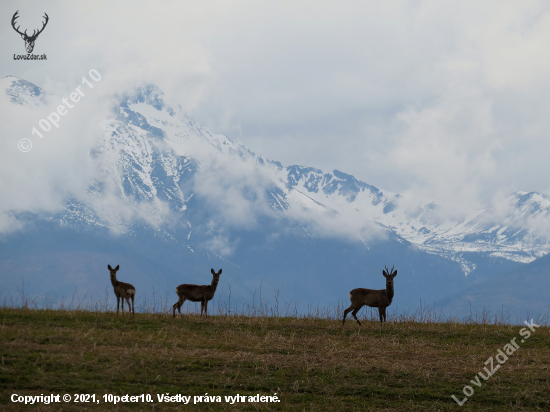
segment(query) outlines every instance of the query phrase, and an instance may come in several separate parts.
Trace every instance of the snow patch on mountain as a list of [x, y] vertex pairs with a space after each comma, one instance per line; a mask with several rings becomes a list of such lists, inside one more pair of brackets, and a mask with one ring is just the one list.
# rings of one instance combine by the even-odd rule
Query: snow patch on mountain
[[[63, 222], [83, 228], [90, 226], [104, 227], [116, 232], [132, 233], [136, 226], [144, 223], [159, 235], [184, 244], [191, 251], [191, 231], [182, 239], [175, 239], [169, 227], [174, 221], [186, 222], [189, 200], [197, 196], [217, 208], [218, 215], [210, 217], [215, 224], [249, 227], [257, 225], [262, 215], [283, 216], [299, 223], [314, 236], [338, 236], [368, 243], [391, 235], [415, 245], [422, 250], [458, 262], [466, 274], [475, 269], [469, 254], [481, 254], [526, 263], [550, 252], [550, 198], [544, 194], [520, 192], [514, 193], [487, 209], [466, 214], [452, 214], [430, 199], [413, 203], [401, 195], [377, 188], [341, 171], [324, 172], [318, 169], [296, 165], [285, 167], [278, 162], [263, 158], [223, 135], [212, 133], [183, 112], [179, 106], [165, 103], [162, 91], [153, 85], [144, 85], [120, 96], [110, 118], [103, 122], [103, 135], [91, 153], [97, 172], [84, 197], [67, 199], [66, 209], [57, 217]], [[12, 103], [30, 106], [44, 104], [46, 98], [40, 88], [13, 76], [1, 80]], [[231, 254], [236, 245], [219, 234], [211, 240], [211, 249], [224, 256]]]
[[48, 103], [48, 100], [43, 90], [39, 87], [23, 79], [11, 75], [5, 77], [0, 80], [0, 89], [4, 89], [7, 96], [9, 96], [11, 102], [21, 105], [28, 106], [40, 106]]

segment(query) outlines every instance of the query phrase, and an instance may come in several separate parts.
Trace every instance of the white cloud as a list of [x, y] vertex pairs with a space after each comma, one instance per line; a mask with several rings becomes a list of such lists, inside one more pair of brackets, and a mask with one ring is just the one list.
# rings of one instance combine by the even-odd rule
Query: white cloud
[[307, 234], [316, 237], [338, 237], [344, 240], [358, 241], [363, 242], [367, 245], [372, 241], [387, 239], [388, 235], [387, 231], [373, 222], [369, 216], [365, 216], [365, 212], [357, 210], [351, 207], [347, 208], [342, 208], [343, 212], [337, 213], [331, 210], [321, 207], [317, 207], [300, 208], [295, 206], [289, 209], [286, 215], [299, 224], [300, 229], [305, 230]]
[[223, 220], [223, 225], [231, 227], [242, 227], [250, 229], [256, 226], [258, 217], [268, 214], [274, 215], [266, 200], [266, 188], [272, 186], [273, 182], [277, 177], [272, 169], [255, 165], [253, 161], [242, 159], [236, 155], [232, 156], [212, 153], [203, 154], [198, 172], [194, 177], [193, 192], [198, 196], [206, 199], [213, 208], [218, 211]]
[[[2, 2], [0, 10], [7, 18], [19, 9], [23, 27], [39, 27], [44, 10], [51, 20], [36, 42], [35, 53], [48, 53], [48, 62], [13, 61], [11, 55], [23, 52], [23, 42], [8, 24], [0, 26], [0, 72], [25, 78], [60, 96], [70, 92], [93, 67], [104, 75], [96, 97], [117, 93], [144, 81], [154, 82], [187, 111], [214, 131], [238, 140], [264, 156], [290, 164], [296, 163], [331, 170], [337, 168], [384, 189], [400, 192], [413, 188], [429, 197], [468, 207], [487, 204], [496, 194], [519, 190], [549, 192], [547, 153], [550, 149], [548, 111], [550, 52], [550, 6], [545, 1], [445, 1], [402, 1], [388, 2], [228, 2], [216, 1], [188, 3], [169, 1], [156, 4], [144, 1], [90, 2]], [[27, 155], [11, 151], [20, 136], [26, 136], [36, 119], [3, 110], [2, 170], [2, 208], [41, 207], [54, 210], [67, 193], [81, 190], [90, 172], [85, 160], [95, 125], [88, 116], [72, 116], [58, 131], [67, 137], [49, 137]], [[237, 222], [246, 218], [238, 194], [244, 182], [228, 208]], [[205, 177], [205, 188], [225, 184]]]
[[438, 199], [439, 202], [463, 205], [467, 208], [475, 206], [481, 195], [480, 191], [485, 179], [492, 177], [496, 170], [496, 164], [492, 153], [499, 148], [500, 142], [495, 132], [492, 108], [492, 101], [477, 90], [459, 90], [450, 91], [431, 107], [405, 110], [397, 118], [401, 123], [401, 129], [393, 138], [393, 144], [388, 156], [388, 160], [395, 170], [405, 174], [413, 174], [413, 184], [410, 190], [418, 196]]
[[[89, 150], [96, 140], [99, 132], [98, 120], [104, 112], [101, 103], [90, 98], [81, 101], [60, 118], [59, 127], [52, 126], [48, 132], [39, 128], [39, 121], [48, 117], [62, 103], [60, 98], [52, 97], [52, 104], [39, 107], [26, 107], [11, 103], [8, 96], [2, 93], [0, 97], [0, 107], [3, 135], [0, 144], [1, 159], [0, 164], [0, 220], [11, 219], [3, 212], [14, 211], [41, 211], [54, 212], [59, 210], [68, 196], [83, 195], [94, 172], [89, 154]], [[18, 150], [18, 142], [25, 138], [30, 139], [33, 145], [31, 151], [24, 153]], [[33, 127], [43, 133], [42, 139], [32, 134]]]
[[222, 257], [227, 257], [231, 256], [234, 252], [238, 245], [238, 240], [231, 242], [228, 237], [223, 235], [213, 235], [206, 243], [206, 249], [218, 254]]

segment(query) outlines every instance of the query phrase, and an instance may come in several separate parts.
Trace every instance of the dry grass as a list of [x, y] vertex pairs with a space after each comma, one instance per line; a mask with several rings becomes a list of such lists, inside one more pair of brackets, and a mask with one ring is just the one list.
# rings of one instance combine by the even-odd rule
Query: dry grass
[[[432, 411], [473, 410], [477, 411], [548, 410], [550, 350], [548, 326], [539, 328], [488, 381], [482, 381], [482, 387], [460, 408], [450, 396], [464, 397], [462, 390], [484, 366], [484, 362], [513, 338], [518, 336], [521, 326], [453, 323], [419, 323], [404, 318], [390, 323], [382, 330], [376, 322], [367, 321], [362, 329], [349, 320], [343, 328], [340, 320], [309, 317], [215, 316], [203, 321], [192, 313], [177, 319], [159, 313], [137, 314], [135, 319], [117, 317], [111, 312], [13, 309], [1, 308], [0, 349], [1, 353], [0, 380], [2, 410], [97, 410], [164, 409], [229, 410]], [[204, 403], [193, 406], [154, 403], [148, 404], [60, 404], [32, 406], [11, 403], [9, 397], [13, 393], [28, 395], [76, 393], [125, 395], [155, 394], [210, 395], [278, 395], [281, 403]]]

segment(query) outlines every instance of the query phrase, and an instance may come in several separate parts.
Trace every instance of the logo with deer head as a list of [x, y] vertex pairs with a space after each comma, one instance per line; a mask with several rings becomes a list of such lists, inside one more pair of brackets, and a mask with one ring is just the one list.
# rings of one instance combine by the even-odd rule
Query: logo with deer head
[[32, 53], [34, 48], [35, 42], [39, 34], [43, 31], [47, 24], [49, 20], [48, 14], [44, 13], [45, 22], [43, 22], [43, 27], [39, 30], [34, 30], [32, 35], [28, 35], [26, 29], [23, 33], [19, 29], [20, 25], [16, 27], [16, 20], [19, 16], [18, 15], [18, 11], [16, 11], [12, 18], [11, 24], [14, 29], [17, 33], [21, 35], [21, 36], [25, 42], [25, 47], [28, 54]]

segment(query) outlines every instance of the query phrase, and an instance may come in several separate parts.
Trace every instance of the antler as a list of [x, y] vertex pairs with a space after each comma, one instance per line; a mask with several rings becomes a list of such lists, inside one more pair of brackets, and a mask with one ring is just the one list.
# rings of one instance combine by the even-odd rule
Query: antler
[[45, 16], [43, 16], [45, 19], [45, 23], [44, 21], [43, 26], [35, 35], [35, 32], [36, 30], [33, 31], [33, 35], [29, 38], [33, 39], [35, 38], [43, 31], [47, 24], [49, 20], [49, 18], [47, 14], [45, 13], [44, 12]]
[[394, 266], [393, 265], [391, 270], [388, 269], [386, 265], [385, 266], [385, 270], [387, 274], [388, 275], [392, 275], [394, 270]]
[[18, 11], [16, 11], [12, 18], [12, 27], [13, 27], [15, 31], [21, 35], [27, 36], [26, 31], [25, 29], [25, 33], [23, 33], [18, 30], [20, 26], [19, 26], [16, 28], [15, 26], [16, 20], [19, 16], [18, 15]]
[[18, 30], [20, 26], [16, 27], [15, 28], [16, 20], [19, 16], [18, 15], [18, 11], [16, 11], [12, 18], [12, 26], [16, 32], [23, 36], [24, 36], [29, 40], [33, 40], [43, 31], [47, 24], [49, 20], [49, 17], [46, 12], [44, 17], [45, 19], [45, 23], [44, 21], [43, 26], [38, 32], [35, 30], [33, 30], [33, 34], [30, 36], [27, 35], [27, 31], [26, 29], [24, 33]]

